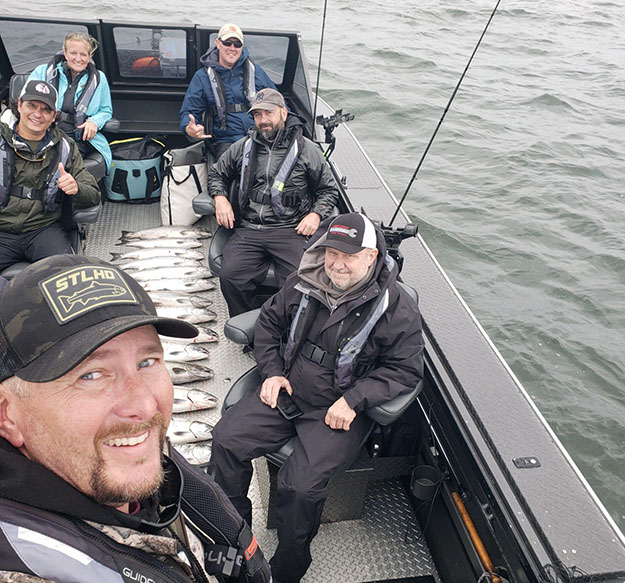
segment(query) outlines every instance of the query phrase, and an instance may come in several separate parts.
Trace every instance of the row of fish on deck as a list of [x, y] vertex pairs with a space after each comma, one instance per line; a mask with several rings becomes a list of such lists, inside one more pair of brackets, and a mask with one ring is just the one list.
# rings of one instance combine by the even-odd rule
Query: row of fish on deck
[[218, 333], [207, 325], [218, 317], [210, 308], [214, 301], [209, 297], [216, 286], [212, 275], [204, 263], [204, 241], [211, 236], [210, 232], [191, 227], [161, 226], [134, 232], [123, 231], [118, 244], [132, 249], [122, 253], [112, 253], [112, 261], [133, 277], [149, 294], [160, 316], [179, 319], [195, 324], [199, 331], [199, 335], [191, 339], [173, 338], [161, 336], [165, 361], [174, 385], [173, 417], [168, 430], [168, 437], [177, 450], [193, 465], [205, 465], [209, 460], [213, 425], [199, 420], [190, 420], [179, 414], [217, 407], [218, 398], [205, 390], [200, 383], [214, 377], [214, 371], [205, 365], [209, 358], [208, 344], [219, 341]]

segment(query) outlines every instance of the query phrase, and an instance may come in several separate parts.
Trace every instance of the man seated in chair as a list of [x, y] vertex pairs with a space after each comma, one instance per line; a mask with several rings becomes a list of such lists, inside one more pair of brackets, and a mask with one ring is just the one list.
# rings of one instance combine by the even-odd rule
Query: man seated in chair
[[56, 126], [56, 111], [57, 93], [53, 86], [44, 81], [33, 80], [26, 83], [20, 95], [14, 110], [2, 118], [7, 122], [0, 122], [0, 271], [9, 266], [24, 260], [32, 262], [42, 258], [61, 253], [73, 253], [69, 237], [61, 225], [62, 195], [70, 196], [74, 205], [79, 208], [97, 205], [100, 200], [100, 191], [94, 178], [86, 169], [75, 142]]
[[[329, 166], [318, 147], [302, 135], [303, 121], [296, 115], [288, 112], [283, 96], [273, 88], [259, 91], [250, 110], [254, 114], [255, 127], [248, 136], [232, 145], [209, 171], [209, 194], [214, 197], [216, 221], [225, 228], [233, 229], [237, 220], [237, 228], [223, 250], [223, 260], [220, 276], [220, 284], [231, 316], [259, 307], [255, 291], [266, 276], [272, 260], [278, 282], [281, 287], [288, 275], [296, 270], [309, 237], [315, 234], [321, 220], [330, 215], [338, 199], [338, 190]], [[228, 198], [230, 186], [238, 177], [240, 183], [232, 205]]]
[[[297, 583], [305, 573], [311, 561], [310, 544], [318, 529], [329, 482], [336, 470], [354, 458], [371, 428], [372, 421], [364, 412], [368, 408], [385, 403], [414, 389], [423, 376], [423, 344], [420, 314], [416, 303], [397, 282], [397, 266], [387, 253], [382, 233], [362, 214], [351, 213], [338, 216], [323, 236], [304, 253], [297, 273], [290, 276], [283, 288], [263, 305], [255, 328], [254, 351], [263, 382], [257, 391], [246, 396], [225, 412], [213, 431], [211, 472], [244, 518], [251, 522], [251, 504], [247, 496], [252, 473], [252, 459], [277, 450], [296, 435], [295, 448], [278, 473], [276, 507], [279, 543], [271, 562], [274, 578], [279, 583]], [[302, 412], [299, 417], [289, 420], [276, 409], [279, 391], [286, 391]]]

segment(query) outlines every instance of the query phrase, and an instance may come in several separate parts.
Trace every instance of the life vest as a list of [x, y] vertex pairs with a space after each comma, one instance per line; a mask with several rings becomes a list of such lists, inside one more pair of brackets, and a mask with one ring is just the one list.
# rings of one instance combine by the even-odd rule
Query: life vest
[[215, 71], [214, 67], [207, 66], [206, 70], [213, 93], [215, 105], [210, 105], [209, 113], [212, 119], [217, 118], [220, 124], [221, 129], [225, 130], [227, 126], [226, 118], [228, 113], [238, 113], [247, 112], [255, 98], [256, 94], [255, 75], [255, 67], [251, 59], [248, 57], [243, 64], [244, 71], [243, 80], [243, 93], [247, 103], [243, 104], [230, 104], [226, 102], [225, 92], [220, 75]]
[[[81, 125], [87, 120], [87, 116], [86, 112], [98, 86], [100, 79], [100, 73], [96, 68], [94, 62], [90, 59], [86, 70], [88, 77], [82, 92], [75, 104], [73, 98], [80, 79], [84, 72], [79, 77], [72, 81], [68, 79], [68, 88], [65, 95], [69, 98], [64, 99], [61, 108], [61, 116], [60, 123], [72, 130]], [[57, 91], [59, 91], [59, 73], [58, 64], [64, 62], [65, 58], [62, 52], [56, 55], [49, 63], [46, 70], [46, 81], [54, 86]], [[71, 90], [73, 82], [75, 85], [74, 90]]]
[[296, 195], [283, 197], [283, 191], [285, 184], [293, 169], [303, 148], [303, 131], [301, 125], [293, 129], [291, 140], [283, 159], [271, 182], [271, 187], [269, 192], [262, 193], [254, 192], [253, 185], [255, 173], [257, 143], [251, 138], [247, 138], [243, 148], [241, 173], [238, 196], [239, 207], [243, 208], [249, 199], [262, 204], [271, 204], [277, 216], [284, 216], [286, 207], [296, 207], [299, 203], [300, 197]]
[[[334, 370], [334, 384], [337, 391], [342, 393], [351, 387], [355, 379], [362, 377], [375, 363], [365, 363], [361, 367], [358, 358], [367, 340], [377, 323], [389, 307], [390, 295], [387, 284], [376, 299], [369, 303], [368, 314], [359, 323], [358, 327], [354, 330], [341, 331], [337, 336], [335, 346], [328, 350], [322, 349], [307, 340], [307, 335], [317, 315], [319, 300], [303, 292], [284, 347], [283, 356], [284, 366], [283, 375], [286, 377], [296, 356], [301, 353], [321, 365]], [[387, 252], [385, 259], [385, 266], [390, 272], [394, 267], [394, 261]]]
[[[46, 579], [71, 583], [94, 581], [101, 583], [118, 583], [125, 581], [171, 583], [191, 583], [206, 578], [200, 577], [202, 567], [196, 564], [182, 534], [185, 529], [190, 529], [202, 544], [204, 555], [204, 572], [218, 578], [229, 577], [233, 580], [254, 583], [270, 583], [270, 570], [249, 527], [230, 506], [225, 495], [214, 482], [191, 470], [173, 469], [166, 457], [166, 467], [170, 469], [169, 480], [175, 482], [166, 508], [162, 510], [157, 522], [145, 523], [141, 531], [133, 535], [138, 540], [151, 534], [155, 550], [159, 537], [166, 537], [173, 543], [164, 545], [163, 552], [142, 550], [139, 545], [133, 546], [110, 537], [106, 525], [92, 523], [0, 497], [0, 534], [7, 542], [5, 558], [15, 565], [25, 564], [27, 574], [34, 573]], [[188, 569], [174, 567], [173, 562], [191, 565]], [[180, 559], [173, 558], [171, 550], [175, 545]], [[177, 546], [171, 538], [178, 540]]]
[[27, 198], [33, 200], [41, 200], [44, 213], [50, 213], [57, 209], [59, 204], [59, 196], [58, 181], [60, 174], [58, 167], [60, 162], [65, 166], [69, 159], [71, 148], [67, 139], [63, 135], [55, 147], [56, 152], [48, 166], [42, 186], [37, 189], [30, 187], [13, 186], [13, 177], [15, 166], [15, 152], [11, 145], [0, 135], [0, 212], [7, 206], [10, 196], [16, 196], [20, 198]]

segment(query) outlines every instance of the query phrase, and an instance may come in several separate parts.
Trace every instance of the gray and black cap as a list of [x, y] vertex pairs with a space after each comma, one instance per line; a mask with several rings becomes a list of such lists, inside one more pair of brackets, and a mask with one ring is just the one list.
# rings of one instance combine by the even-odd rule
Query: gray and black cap
[[47, 382], [58, 378], [67, 373], [103, 344], [122, 333], [144, 325], [154, 325], [158, 333], [174, 337], [191, 338], [197, 335], [197, 329], [191, 324], [175, 319], [159, 317], [149, 295], [134, 279], [114, 265], [96, 258], [74, 255], [57, 255], [40, 260], [27, 267], [0, 290], [0, 382], [12, 376], [31, 382]]

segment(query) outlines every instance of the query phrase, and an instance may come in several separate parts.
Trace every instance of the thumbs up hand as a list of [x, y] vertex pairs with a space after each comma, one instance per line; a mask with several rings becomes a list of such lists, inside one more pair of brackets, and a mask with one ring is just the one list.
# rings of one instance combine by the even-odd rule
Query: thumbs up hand
[[58, 168], [59, 174], [58, 183], [57, 181], [58, 188], [68, 195], [72, 196], [78, 193], [78, 185], [74, 177], [65, 170], [63, 163], [59, 163]]
[[211, 135], [205, 133], [205, 128], [201, 124], [197, 124], [193, 115], [194, 114], [189, 114], [190, 121], [185, 128], [187, 135], [192, 138], [199, 140], [203, 139], [207, 139], [211, 137]]

